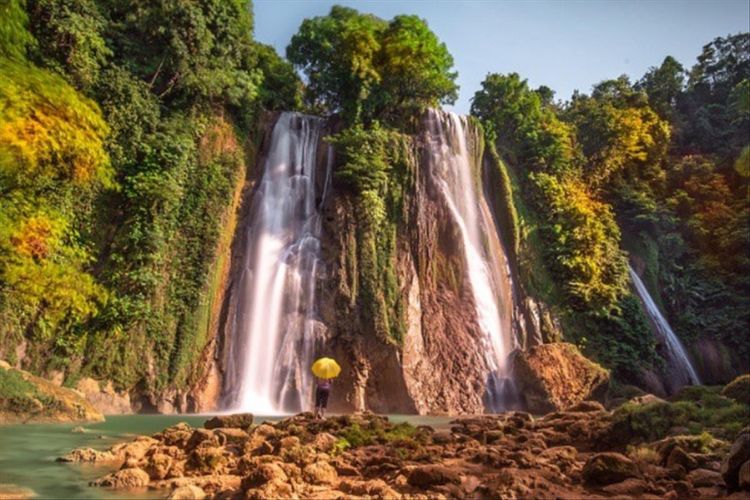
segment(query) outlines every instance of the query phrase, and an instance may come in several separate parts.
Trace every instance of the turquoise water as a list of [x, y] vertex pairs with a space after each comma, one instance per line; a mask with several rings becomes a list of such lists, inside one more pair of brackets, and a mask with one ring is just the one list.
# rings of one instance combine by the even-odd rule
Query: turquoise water
[[[66, 498], [82, 499], [147, 498], [161, 498], [165, 492], [144, 492], [118, 493], [88, 486], [88, 482], [111, 471], [111, 467], [88, 464], [68, 464], [55, 462], [56, 458], [77, 447], [89, 447], [104, 450], [116, 443], [130, 439], [138, 435], [153, 434], [179, 422], [185, 422], [195, 427], [200, 427], [209, 416], [183, 415], [129, 415], [125, 416], [111, 416], [103, 423], [84, 425], [85, 433], [73, 433], [72, 429], [79, 426], [74, 424], [44, 424], [0, 426], [0, 484], [12, 484], [33, 490], [39, 498], [51, 499]], [[389, 417], [395, 423], [407, 421], [415, 425], [430, 425], [443, 428], [450, 421], [450, 417], [427, 417], [394, 415]], [[256, 417], [255, 421], [278, 421], [281, 417]]]

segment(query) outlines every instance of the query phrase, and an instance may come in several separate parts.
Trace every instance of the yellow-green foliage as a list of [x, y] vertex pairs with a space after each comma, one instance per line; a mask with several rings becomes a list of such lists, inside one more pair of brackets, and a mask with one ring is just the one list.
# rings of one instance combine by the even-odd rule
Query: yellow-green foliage
[[[64, 335], [52, 338], [58, 328], [64, 329], [85, 320], [96, 312], [98, 303], [105, 299], [105, 291], [86, 270], [91, 258], [75, 229], [75, 206], [83, 202], [98, 187], [112, 184], [112, 174], [104, 144], [108, 128], [96, 104], [80, 94], [59, 76], [32, 65], [23, 59], [23, 49], [13, 51], [4, 49], [0, 57], [0, 167], [0, 313], [4, 335], [17, 336], [19, 331], [26, 331], [28, 336], [44, 342], [53, 341], [64, 349], [72, 340]], [[23, 30], [23, 19], [15, 29]]]
[[60, 77], [27, 64], [0, 59], [0, 73], [4, 76], [0, 85], [0, 176], [4, 182], [24, 186], [40, 182], [45, 178], [51, 181], [71, 181], [79, 185], [107, 182], [112, 176], [104, 146], [107, 127], [96, 104], [81, 95]]

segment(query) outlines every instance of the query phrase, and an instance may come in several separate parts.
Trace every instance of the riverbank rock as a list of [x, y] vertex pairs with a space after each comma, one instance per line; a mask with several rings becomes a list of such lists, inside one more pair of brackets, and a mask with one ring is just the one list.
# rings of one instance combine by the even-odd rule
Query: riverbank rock
[[518, 387], [518, 392], [524, 400], [527, 409], [533, 413], [544, 413], [565, 409], [586, 400], [603, 401], [609, 382], [609, 374], [604, 368], [584, 357], [574, 345], [567, 343], [555, 343], [536, 346], [526, 351], [519, 352], [514, 359], [512, 369], [513, 377]]
[[204, 423], [205, 429], [229, 428], [248, 429], [253, 424], [254, 418], [253, 414], [246, 413], [244, 414], [239, 414], [215, 416]]
[[[656, 497], [672, 498], [728, 496], [719, 464], [729, 445], [719, 440], [708, 441], [705, 436], [671, 436], [649, 443], [623, 441], [602, 450], [603, 437], [611, 431], [614, 415], [598, 404], [586, 403], [537, 417], [523, 411], [457, 418], [439, 429], [392, 422], [382, 416], [366, 413], [315, 419], [308, 412], [271, 423], [265, 422], [242, 429], [235, 427], [193, 428], [182, 422], [149, 437], [142, 436], [104, 451], [82, 449], [71, 453], [71, 460], [99, 461], [100, 457], [115, 457], [123, 463], [121, 469], [91, 483], [115, 489], [148, 488], [167, 498], [315, 498], [338, 499], [362, 497], [395, 499], [460, 498], [551, 498]], [[750, 467], [746, 459], [736, 468], [737, 486], [743, 488]], [[739, 446], [729, 457], [727, 471], [733, 471], [744, 455], [738, 455]], [[245, 427], [243, 417], [221, 420]], [[617, 450], [627, 448], [627, 456]]]
[[583, 477], [587, 483], [595, 485], [607, 485], [620, 482], [630, 478], [634, 478], [639, 476], [638, 468], [634, 462], [622, 454], [609, 452], [605, 452], [596, 454], [590, 457], [585, 464], [582, 470]]
[[733, 443], [721, 466], [721, 474], [727, 486], [730, 490], [735, 490], [740, 488], [742, 483], [744, 488], [749, 489], [747, 485], [750, 482], [747, 477], [747, 471], [743, 474], [742, 481], [740, 481], [740, 471], [750, 460], [750, 427], [746, 427], [740, 433]]
[[81, 392], [88, 401], [99, 411], [105, 415], [110, 415], [129, 414], [133, 413], [129, 394], [126, 392], [119, 392], [115, 391], [112, 382], [108, 381], [102, 386], [99, 381], [88, 377], [83, 377], [77, 382], [75, 387], [77, 391]]
[[101, 422], [105, 417], [88, 401], [74, 390], [57, 386], [53, 382], [33, 375], [25, 371], [13, 368], [6, 363], [0, 366], [0, 424], [23, 423]]

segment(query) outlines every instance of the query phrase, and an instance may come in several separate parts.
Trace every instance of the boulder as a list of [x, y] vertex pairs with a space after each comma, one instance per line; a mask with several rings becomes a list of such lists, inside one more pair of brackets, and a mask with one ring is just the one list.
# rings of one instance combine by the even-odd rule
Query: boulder
[[722, 477], [718, 472], [700, 468], [692, 471], [687, 475], [687, 479], [695, 488], [704, 487], [710, 487], [722, 484]]
[[721, 466], [721, 473], [726, 485], [729, 490], [735, 490], [739, 488], [739, 476], [740, 470], [744, 463], [750, 460], [750, 427], [746, 427], [735, 440], [732, 445]]
[[272, 462], [273, 463], [262, 463], [252, 470], [242, 481], [241, 486], [243, 490], [246, 490], [261, 487], [267, 483], [279, 481], [284, 482], [288, 481], [288, 476], [280, 465]]
[[738, 485], [740, 489], [750, 490], [750, 459], [741, 466], [738, 475]]
[[170, 500], [201, 500], [205, 499], [207, 495], [203, 489], [197, 486], [193, 485], [185, 485], [187, 486], [182, 486], [175, 489], [171, 493], [167, 498]]
[[587, 484], [598, 485], [606, 485], [623, 481], [629, 478], [634, 478], [639, 476], [639, 471], [635, 463], [625, 456], [619, 453], [611, 452], [605, 452], [592, 455], [587, 461], [582, 470], [583, 477]]
[[187, 464], [190, 469], [201, 473], [202, 474], [214, 474], [218, 472], [218, 469], [224, 465], [226, 461], [222, 449], [217, 447], [205, 447], [201, 446], [192, 451], [188, 458]]
[[89, 484], [92, 486], [106, 487], [116, 489], [125, 489], [147, 487], [150, 481], [149, 475], [143, 470], [139, 468], [130, 468], [120, 470], [114, 473], [109, 474]]
[[435, 485], [450, 484], [460, 484], [460, 478], [459, 474], [450, 468], [440, 465], [425, 465], [418, 466], [411, 470], [408, 476], [407, 480], [410, 485], [421, 488], [428, 488]]
[[666, 466], [669, 468], [675, 465], [679, 465], [685, 468], [685, 470], [692, 470], [697, 468], [698, 464], [696, 460], [682, 449], [680, 446], [674, 446], [666, 459]]
[[78, 448], [80, 449], [75, 449], [63, 456], [56, 459], [57, 462], [71, 462], [75, 463], [84, 462], [100, 462], [115, 461], [119, 458], [114, 454], [108, 451], [100, 451], [89, 448]]
[[173, 460], [171, 456], [161, 453], [154, 453], [148, 460], [148, 462], [144, 468], [151, 479], [160, 480], [166, 478], [170, 471]]
[[568, 408], [586, 400], [604, 401], [609, 381], [609, 373], [602, 367], [584, 357], [574, 345], [567, 343], [555, 343], [535, 346], [526, 351], [518, 352], [513, 361], [512, 376], [528, 410], [535, 413], [544, 413], [561, 410]]
[[305, 466], [302, 472], [305, 480], [310, 483], [324, 485], [331, 485], [336, 483], [338, 476], [336, 469], [327, 462], [318, 461]]
[[337, 438], [329, 433], [325, 432], [321, 432], [314, 437], [312, 444], [317, 450], [325, 452], [329, 452], [333, 450], [337, 442]]
[[745, 404], [750, 405], [750, 374], [745, 374], [736, 378], [722, 389], [721, 394], [726, 397]]
[[619, 496], [633, 496], [638, 497], [642, 496], [647, 489], [649, 489], [649, 485], [644, 480], [636, 478], [628, 478], [623, 481], [611, 484], [603, 487], [602, 490], [612, 495]]
[[213, 417], [204, 423], [204, 427], [207, 429], [230, 428], [249, 429], [252, 425], [254, 420], [254, 416], [248, 412], [243, 414], [222, 415]]

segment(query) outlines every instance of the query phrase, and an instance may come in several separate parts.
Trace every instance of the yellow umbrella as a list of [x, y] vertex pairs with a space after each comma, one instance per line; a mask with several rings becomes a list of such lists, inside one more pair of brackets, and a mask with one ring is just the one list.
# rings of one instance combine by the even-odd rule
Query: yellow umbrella
[[330, 379], [338, 376], [341, 370], [341, 369], [335, 360], [331, 358], [323, 357], [314, 362], [311, 368], [312, 372], [316, 377], [324, 379]]

